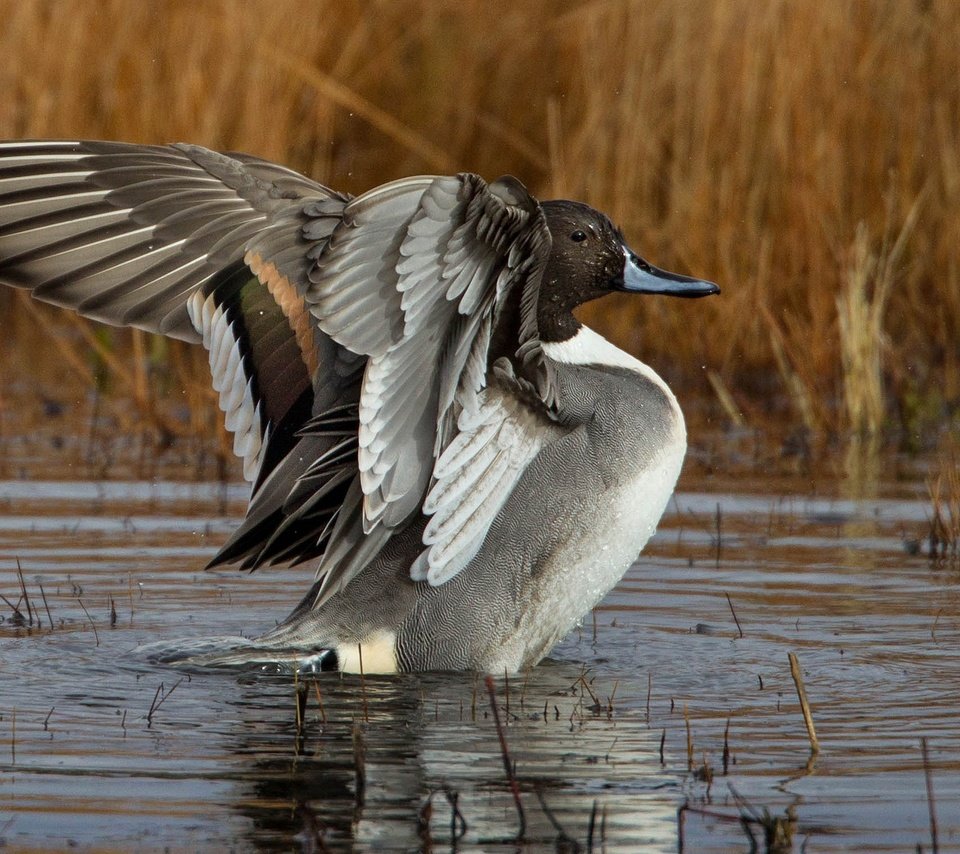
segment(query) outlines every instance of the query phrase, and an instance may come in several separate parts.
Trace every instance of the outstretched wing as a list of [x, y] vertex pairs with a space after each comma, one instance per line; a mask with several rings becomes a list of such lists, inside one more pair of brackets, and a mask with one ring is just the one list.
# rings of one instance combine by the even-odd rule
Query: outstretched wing
[[[519, 310], [522, 327], [533, 337], [537, 287], [550, 247], [550, 236], [541, 209], [518, 182], [508, 177], [488, 185], [474, 174], [451, 177], [414, 177], [381, 186], [351, 201], [309, 276], [306, 298], [321, 330], [348, 350], [368, 357], [359, 402], [359, 479], [348, 494], [320, 570], [326, 574], [325, 596], [342, 587], [372, 558], [396, 529], [421, 512], [424, 500], [443, 452], [483, 406], [479, 396], [488, 383], [491, 336], [503, 310]], [[474, 540], [489, 527], [496, 513], [473, 522]], [[450, 536], [456, 535], [453, 522], [445, 528]]]
[[[550, 384], [536, 334], [537, 289], [551, 241], [541, 208], [513, 178], [487, 184], [476, 175], [411, 178], [387, 184], [352, 200], [281, 167], [246, 155], [223, 155], [194, 146], [138, 146], [100, 142], [0, 143], [0, 280], [99, 320], [203, 342], [209, 353], [212, 378], [254, 494], [245, 520], [211, 563], [238, 561], [248, 567], [321, 556], [325, 596], [340, 588], [380, 550], [394, 532], [421, 512], [434, 515], [425, 534], [425, 552], [411, 572], [439, 584], [469, 563], [515, 480], [549, 436]], [[507, 359], [497, 375], [490, 366], [498, 356]]]
[[[298, 431], [321, 409], [340, 404], [342, 395], [358, 394], [360, 364], [344, 365], [344, 352], [318, 330], [301, 296], [312, 257], [332, 233], [348, 198], [285, 168], [246, 155], [226, 156], [193, 145], [140, 146], [109, 142], [36, 141], [0, 144], [0, 281], [30, 290], [37, 298], [74, 309], [84, 315], [113, 324], [131, 325], [190, 341], [202, 340], [209, 352], [212, 377], [247, 478], [259, 488], [299, 441]], [[258, 558], [257, 544], [248, 541], [244, 557]]]

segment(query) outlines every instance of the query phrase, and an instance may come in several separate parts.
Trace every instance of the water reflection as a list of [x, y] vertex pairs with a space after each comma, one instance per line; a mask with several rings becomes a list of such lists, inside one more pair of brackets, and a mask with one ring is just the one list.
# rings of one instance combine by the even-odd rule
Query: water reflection
[[844, 457], [844, 476], [841, 486], [843, 497], [854, 500], [874, 500], [879, 497], [881, 484], [881, 466], [880, 441], [878, 436], [873, 434], [863, 435], [853, 434], [848, 438]]
[[[678, 807], [682, 806], [686, 851], [746, 850], [740, 815], [792, 816], [795, 845], [811, 849], [908, 850], [930, 838], [919, 737], [927, 736], [944, 846], [957, 843], [960, 824], [960, 573], [904, 551], [904, 537], [926, 524], [928, 510], [919, 484], [888, 483], [870, 448], [861, 448], [845, 478], [816, 496], [759, 479], [739, 484], [736, 492], [689, 491], [680, 494], [648, 552], [585, 625], [527, 677], [498, 682], [498, 700], [526, 814], [528, 836], [539, 848], [553, 846], [562, 833], [583, 845], [602, 836], [608, 851], [678, 850]], [[434, 675], [362, 680], [324, 673], [318, 681], [323, 712], [310, 682], [303, 724], [298, 733], [294, 679], [250, 669], [182, 671], [147, 664], [130, 650], [173, 638], [254, 635], [284, 616], [311, 576], [308, 569], [238, 575], [197, 571], [231, 528], [231, 519], [219, 518], [220, 488], [133, 484], [75, 486], [67, 498], [21, 483], [0, 485], [0, 592], [16, 605], [22, 594], [16, 560], [36, 606], [41, 583], [50, 609], [33, 607], [33, 626], [16, 622], [7, 606], [0, 613], [0, 838], [14, 848], [62, 849], [71, 843], [113, 849], [228, 847], [287, 850], [316, 842], [361, 850], [447, 848], [463, 829], [450, 804], [453, 797], [467, 828], [458, 848], [512, 849], [518, 821], [484, 687], [469, 675]], [[812, 768], [786, 655], [799, 656], [823, 750]], [[363, 797], [358, 797], [358, 753], [364, 754]], [[200, 533], [193, 526], [202, 519], [218, 520]]]
[[[245, 765], [233, 805], [250, 823], [249, 842], [269, 847], [299, 825], [299, 834], [319, 833], [326, 845], [352, 843], [372, 849], [410, 850], [429, 838], [441, 843], [463, 835], [464, 843], [499, 846], [515, 844], [519, 823], [504, 769], [488, 697], [472, 677], [454, 674], [365, 679], [322, 676], [318, 681], [324, 707], [309, 702], [302, 737], [298, 737], [290, 682], [276, 686], [288, 713], [278, 718], [275, 692], [262, 696], [262, 685], [251, 686], [234, 704], [241, 723], [223, 734], [225, 751]], [[498, 698], [511, 758], [517, 765], [528, 840], [548, 846], [562, 833], [585, 844], [593, 814], [595, 842], [600, 843], [599, 802], [611, 818], [603, 830], [607, 844], [624, 849], [676, 850], [676, 781], [659, 766], [658, 741], [646, 728], [609, 720], [605, 710], [590, 711], [591, 698], [576, 687], [583, 671], [574, 665], [550, 662], [526, 679], [506, 688], [501, 680]], [[539, 806], [541, 797], [553, 819]], [[454, 821], [454, 802], [460, 818]]]

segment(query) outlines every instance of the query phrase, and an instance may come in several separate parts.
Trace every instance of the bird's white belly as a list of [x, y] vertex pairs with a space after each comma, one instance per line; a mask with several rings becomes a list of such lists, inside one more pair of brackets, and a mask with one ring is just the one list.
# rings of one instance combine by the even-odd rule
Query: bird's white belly
[[654, 533], [675, 486], [682, 464], [686, 446], [682, 422], [675, 441], [664, 447], [659, 455], [632, 479], [618, 485], [592, 502], [592, 511], [581, 516], [563, 546], [552, 555], [549, 564], [541, 568], [531, 606], [524, 612], [520, 625], [488, 669], [492, 672], [513, 671], [537, 662], [591, 610], [618, 582]]

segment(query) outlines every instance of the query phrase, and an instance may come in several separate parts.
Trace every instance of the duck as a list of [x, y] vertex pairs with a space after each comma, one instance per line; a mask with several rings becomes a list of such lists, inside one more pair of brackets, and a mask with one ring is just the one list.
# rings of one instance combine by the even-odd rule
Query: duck
[[0, 142], [0, 282], [103, 323], [137, 328], [202, 345], [208, 353], [212, 384], [251, 492], [246, 516], [208, 564], [253, 570], [275, 565], [312, 565], [316, 575], [289, 617], [257, 639], [264, 648], [312, 654], [323, 670], [374, 673], [433, 671], [517, 672], [535, 665], [617, 584], [653, 534], [677, 482], [686, 449], [686, 429], [677, 398], [654, 370], [577, 320], [576, 307], [613, 292], [693, 298], [719, 293], [716, 283], [658, 269], [633, 250], [608, 216], [578, 201], [537, 199], [512, 175], [488, 182], [476, 174], [408, 176], [351, 197], [268, 160], [186, 144], [143, 145], [104, 141], [44, 140]]

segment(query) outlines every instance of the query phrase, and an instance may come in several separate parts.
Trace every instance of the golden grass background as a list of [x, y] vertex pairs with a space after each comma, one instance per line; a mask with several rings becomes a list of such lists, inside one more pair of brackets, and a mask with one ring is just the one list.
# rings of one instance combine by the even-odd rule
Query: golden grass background
[[[489, 178], [514, 173], [539, 196], [579, 198], [611, 214], [637, 249], [661, 266], [716, 280], [723, 296], [698, 302], [612, 297], [586, 309], [591, 323], [654, 366], [675, 386], [692, 417], [751, 424], [798, 423], [823, 434], [886, 430], [911, 439], [949, 423], [960, 397], [960, 2], [934, 0], [818, 3], [781, 0], [535, 0], [230, 2], [211, 0], [0, 1], [0, 137], [85, 137], [147, 142], [191, 141], [222, 150], [242, 150], [285, 163], [351, 193], [406, 174], [474, 170]], [[169, 388], [193, 387], [203, 371], [202, 359], [124, 334], [91, 333], [55, 311], [30, 312], [6, 289], [0, 291], [0, 406], [30, 376], [29, 388], [62, 395], [84, 363], [64, 371], [64, 350], [99, 342], [101, 360], [119, 352], [136, 363], [115, 385], [153, 400], [138, 367], [143, 360], [164, 363]], [[54, 347], [36, 319], [61, 331], [63, 343]]]

